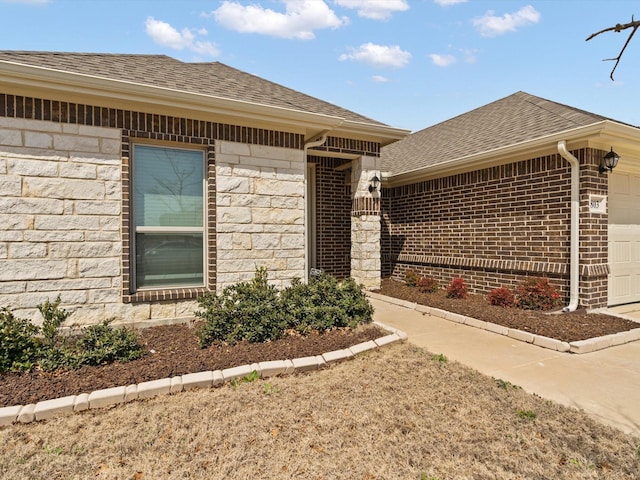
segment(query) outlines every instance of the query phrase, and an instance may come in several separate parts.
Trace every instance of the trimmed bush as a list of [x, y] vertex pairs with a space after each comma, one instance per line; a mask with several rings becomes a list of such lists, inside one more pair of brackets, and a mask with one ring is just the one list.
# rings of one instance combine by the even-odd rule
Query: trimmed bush
[[418, 281], [416, 286], [421, 293], [435, 293], [440, 287], [439, 282], [431, 277], [422, 277]]
[[550, 310], [560, 305], [560, 296], [556, 288], [549, 284], [549, 280], [545, 278], [527, 278], [516, 288], [516, 305], [520, 308], [530, 310]]
[[98, 325], [89, 326], [83, 329], [78, 337], [59, 335], [59, 327], [71, 315], [60, 307], [60, 296], [53, 302], [47, 301], [37, 306], [44, 318], [43, 326], [39, 327], [26, 320], [15, 318], [7, 308], [0, 309], [0, 372], [13, 371], [28, 371], [37, 366], [46, 372], [62, 369], [75, 369], [85, 365], [99, 365], [116, 361], [129, 361], [143, 356], [145, 352], [136, 333], [125, 328], [113, 329], [107, 319]]
[[468, 296], [468, 291], [467, 286], [463, 278], [454, 278], [448, 286], [446, 290], [446, 295], [448, 298], [461, 299], [466, 299]]
[[36, 336], [40, 329], [27, 320], [14, 317], [11, 311], [3, 306], [0, 310], [0, 372], [15, 371], [28, 371], [35, 365], [40, 351], [40, 343]]
[[415, 287], [420, 278], [418, 274], [412, 270], [408, 270], [405, 274], [405, 283], [406, 285], [411, 287]]
[[371, 322], [373, 309], [359, 285], [352, 278], [339, 282], [332, 276], [323, 274], [306, 284], [295, 278], [291, 285], [280, 292], [267, 282], [267, 272], [265, 268], [261, 268], [256, 271], [254, 280], [226, 287], [219, 296], [213, 293], [201, 296], [198, 300], [201, 309], [195, 314], [205, 322], [197, 328], [197, 334], [201, 348], [214, 344], [233, 344], [239, 341], [259, 342], [281, 338], [289, 328], [303, 334], [307, 334], [313, 331], [323, 332], [336, 327], [355, 327], [360, 324]]
[[495, 306], [506, 307], [506, 308], [515, 306], [515, 297], [512, 291], [505, 287], [492, 289], [488, 296], [488, 301], [491, 305]]
[[307, 334], [312, 331], [323, 332], [332, 328], [341, 327], [349, 327], [353, 328], [362, 323], [368, 323], [372, 321], [373, 308], [367, 299], [360, 286], [351, 278], [339, 282], [330, 275], [323, 274], [315, 279], [311, 279], [308, 284], [302, 283], [299, 279], [295, 279], [290, 286], [281, 292], [280, 300], [288, 322], [287, 327], [292, 328], [303, 334]]
[[278, 339], [283, 335], [286, 323], [285, 316], [280, 306], [277, 289], [272, 285], [268, 284], [268, 276], [266, 268], [262, 267], [257, 270], [254, 279], [248, 282], [243, 282], [226, 287], [219, 295], [213, 292], [197, 299], [201, 309], [195, 314], [206, 321], [196, 331], [201, 346], [205, 347], [215, 343], [225, 343], [234, 344], [242, 340], [246, 340], [250, 342], [259, 342]]

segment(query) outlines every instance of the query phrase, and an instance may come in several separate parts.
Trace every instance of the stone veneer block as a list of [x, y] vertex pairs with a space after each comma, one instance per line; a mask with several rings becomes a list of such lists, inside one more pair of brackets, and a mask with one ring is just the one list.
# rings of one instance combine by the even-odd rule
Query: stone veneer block
[[89, 394], [89, 404], [90, 408], [99, 408], [121, 403], [124, 402], [126, 387], [122, 386], [118, 387], [114, 387], [95, 391]]
[[415, 309], [417, 311], [421, 313], [432, 315], [432, 307], [426, 306], [428, 305], [416, 304]]
[[463, 315], [451, 312], [446, 312], [445, 316], [443, 317], [447, 320], [452, 321], [458, 323], [466, 323], [466, 317]]
[[569, 343], [560, 341], [556, 339], [551, 338], [539, 335], [534, 335], [534, 339], [533, 344], [542, 347], [562, 352], [566, 352], [570, 350], [570, 346]]
[[328, 363], [340, 361], [346, 359], [351, 358], [353, 355], [351, 351], [347, 349], [343, 349], [341, 350], [337, 350], [325, 353], [322, 356], [325, 362]]
[[319, 368], [318, 356], [310, 356], [308, 357], [304, 357], [293, 359], [292, 362], [296, 371], [303, 372], [307, 371], [316, 370]]
[[182, 389], [187, 390], [197, 388], [208, 388], [213, 385], [214, 377], [214, 371], [204, 371], [200, 372], [182, 375]]
[[502, 335], [508, 335], [509, 329], [506, 327], [488, 322], [487, 322], [486, 326], [486, 330]]
[[374, 320], [373, 325], [374, 325], [395, 334], [403, 341], [407, 339], [408, 335], [403, 331], [387, 325], [383, 323]]
[[398, 341], [402, 340], [401, 339], [397, 334], [393, 333], [392, 334], [384, 336], [374, 340], [374, 341], [378, 347], [379, 347]]
[[508, 331], [507, 336], [508, 336], [517, 340], [520, 341], [528, 343], [533, 343], [534, 339], [534, 335], [530, 333], [515, 329], [508, 329]]
[[284, 360], [286, 367], [285, 375], [294, 373], [295, 371], [295, 366], [292, 360], [288, 359], [287, 359], [285, 360]]
[[22, 405], [15, 406], [5, 407], [0, 408], [0, 425], [9, 425], [17, 421], [19, 413], [22, 408]]
[[588, 353], [597, 350], [596, 346], [596, 342], [592, 339], [576, 341], [570, 343], [570, 353], [581, 354]]
[[[432, 315], [441, 318], [446, 319], [446, 315], [451, 312], [449, 312], [436, 308], [430, 307], [430, 315]], [[453, 320], [451, 321], [455, 321], [457, 320]], [[464, 322], [465, 321], [461, 322], [464, 323]]]
[[218, 386], [223, 384], [224, 382], [224, 378], [223, 374], [221, 370], [217, 370], [213, 372], [213, 381], [212, 386]]
[[42, 420], [50, 418], [59, 413], [69, 413], [73, 412], [76, 396], [72, 395], [54, 399], [42, 401], [37, 403], [34, 409], [35, 419], [38, 420]]
[[182, 377], [180, 376], [175, 376], [171, 378], [170, 385], [170, 389], [169, 393], [175, 393], [180, 392], [183, 390]]
[[363, 342], [355, 345], [349, 348], [349, 349], [353, 354], [354, 355], [376, 348], [377, 346], [374, 341], [366, 341], [368, 342]]
[[261, 372], [261, 376], [264, 378], [285, 374], [287, 370], [287, 363], [283, 360], [277, 360], [275, 361], [268, 361], [259, 363], [259, 367]]
[[241, 366], [226, 369], [222, 370], [222, 375], [225, 382], [238, 378], [242, 378], [251, 374], [253, 370], [251, 365], [246, 364]]
[[34, 411], [36, 404], [29, 404], [22, 407], [19, 414], [17, 418], [18, 422], [23, 423], [32, 423], [35, 419], [35, 415]]
[[165, 394], [170, 392], [171, 386], [171, 378], [166, 378], [144, 382], [138, 384], [137, 387], [138, 398], [143, 399], [150, 398], [161, 394]]
[[487, 322], [475, 319], [476, 318], [466, 317], [464, 323], [466, 325], [473, 326], [473, 327], [485, 330], [487, 325]]
[[131, 384], [126, 387], [125, 392], [124, 398], [124, 402], [129, 402], [137, 399], [138, 397], [138, 386], [135, 384]]
[[77, 394], [75, 401], [73, 409], [75, 413], [76, 412], [84, 411], [89, 409], [89, 394], [87, 393], [83, 393], [78, 395]]

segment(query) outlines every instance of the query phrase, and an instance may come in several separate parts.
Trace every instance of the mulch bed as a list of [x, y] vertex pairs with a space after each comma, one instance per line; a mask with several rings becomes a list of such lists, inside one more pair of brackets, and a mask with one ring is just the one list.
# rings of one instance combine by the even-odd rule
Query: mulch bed
[[291, 359], [315, 355], [346, 348], [385, 335], [382, 330], [374, 326], [361, 327], [356, 330], [340, 329], [321, 334], [312, 334], [306, 337], [291, 335], [279, 340], [259, 344], [244, 342], [231, 346], [214, 346], [204, 349], [199, 347], [193, 328], [182, 324], [147, 328], [140, 331], [141, 339], [148, 353], [140, 359], [125, 363], [116, 363], [94, 367], [86, 367], [73, 371], [48, 373], [36, 371], [22, 374], [0, 374], [0, 407], [35, 403], [39, 401], [90, 392], [101, 389], [126, 385], [202, 371], [217, 370], [265, 361]]
[[[199, 348], [193, 328], [186, 324], [146, 328], [140, 331], [141, 339], [148, 353], [141, 359], [126, 363], [116, 363], [95, 367], [86, 367], [73, 371], [48, 373], [37, 371], [21, 374], [0, 374], [0, 406], [24, 405], [44, 400], [117, 386], [127, 385], [196, 372], [222, 369], [264, 361], [299, 358], [341, 349], [379, 337], [385, 333], [373, 326], [362, 327], [356, 330], [344, 329], [304, 337], [293, 335], [276, 341], [257, 344], [243, 342], [233, 346], [214, 346], [204, 349]], [[481, 320], [564, 341], [576, 341], [639, 328], [638, 323], [604, 314], [589, 314], [584, 311], [557, 314], [491, 306], [482, 295], [471, 295], [465, 300], [448, 299], [443, 290], [432, 294], [424, 294], [397, 281], [383, 280], [381, 288], [377, 293], [469, 316]]]
[[441, 289], [435, 293], [420, 293], [417, 288], [408, 286], [404, 283], [389, 279], [385, 279], [377, 293], [460, 314], [507, 327], [568, 342], [583, 340], [640, 328], [640, 324], [629, 320], [605, 314], [599, 314], [587, 313], [584, 309], [569, 313], [558, 313], [524, 310], [516, 308], [506, 308], [489, 305], [486, 296], [470, 294], [467, 299], [455, 299], [447, 298], [445, 291]]

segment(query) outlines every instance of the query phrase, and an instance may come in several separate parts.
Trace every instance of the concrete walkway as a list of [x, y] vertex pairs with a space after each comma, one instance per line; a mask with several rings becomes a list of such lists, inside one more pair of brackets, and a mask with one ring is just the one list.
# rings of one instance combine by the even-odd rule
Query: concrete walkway
[[634, 342], [582, 355], [557, 352], [469, 326], [453, 322], [371, 298], [371, 302], [375, 309], [374, 320], [405, 331], [410, 342], [435, 354], [440, 354], [473, 368], [484, 374], [519, 385], [526, 391], [571, 407], [581, 409], [595, 419], [640, 437], [640, 342]]

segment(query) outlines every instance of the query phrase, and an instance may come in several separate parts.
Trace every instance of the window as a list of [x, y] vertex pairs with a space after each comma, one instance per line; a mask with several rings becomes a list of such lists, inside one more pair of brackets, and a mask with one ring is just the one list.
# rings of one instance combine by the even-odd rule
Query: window
[[132, 241], [134, 263], [133, 290], [179, 287], [203, 287], [205, 280], [205, 207], [205, 156], [203, 151], [140, 145], [133, 145], [132, 193], [133, 201], [133, 223], [134, 237]]

